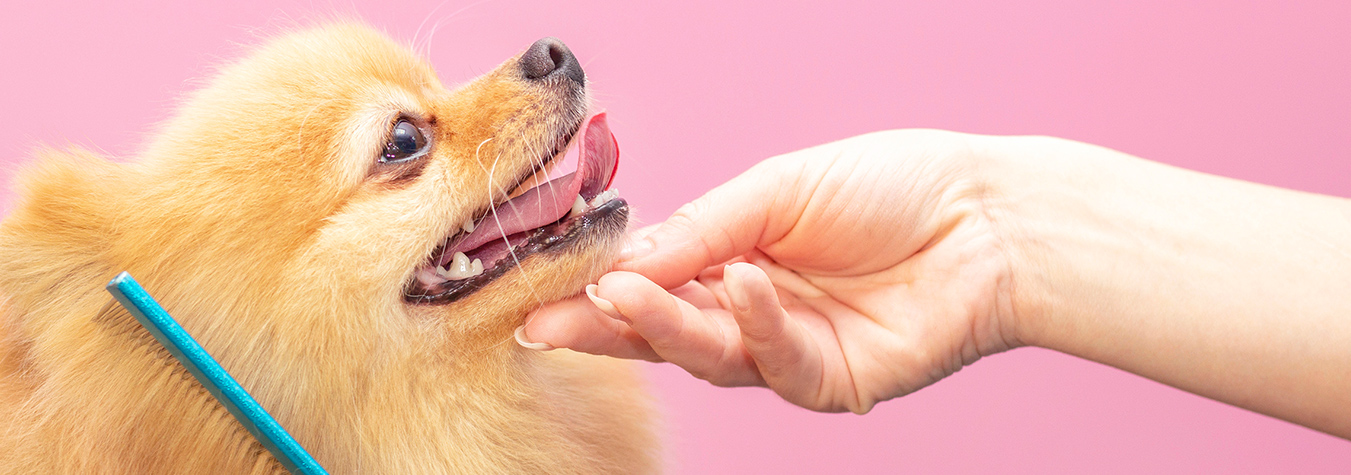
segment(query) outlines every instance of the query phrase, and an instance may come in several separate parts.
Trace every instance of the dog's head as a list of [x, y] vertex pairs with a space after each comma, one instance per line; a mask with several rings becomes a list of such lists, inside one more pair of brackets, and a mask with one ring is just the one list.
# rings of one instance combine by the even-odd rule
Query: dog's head
[[[7, 324], [32, 354], [55, 356], [53, 364], [76, 372], [142, 358], [108, 316], [80, 316], [81, 308], [110, 308], [100, 285], [121, 270], [130, 271], [210, 351], [292, 429], [327, 453], [359, 450], [341, 438], [316, 435], [337, 428], [374, 431], [353, 420], [364, 412], [390, 419], [389, 427], [449, 423], [435, 405], [458, 392], [513, 388], [502, 372], [519, 372], [520, 349], [509, 343], [512, 331], [532, 307], [573, 294], [611, 264], [628, 218], [626, 203], [606, 190], [616, 168], [617, 150], [603, 116], [590, 115], [585, 76], [577, 59], [556, 39], [543, 39], [487, 74], [455, 89], [446, 88], [423, 59], [364, 26], [340, 24], [284, 35], [224, 69], [202, 89], [189, 96], [175, 117], [160, 128], [140, 159], [122, 165], [82, 152], [52, 154], [22, 182], [27, 189], [0, 235], [0, 250], [9, 258], [0, 274], [15, 314], [30, 315]], [[578, 152], [577, 171], [550, 180], [551, 169], [570, 147]], [[131, 395], [151, 411], [170, 394]], [[73, 347], [102, 355], [69, 355]]]
[[[445, 88], [425, 61], [364, 26], [338, 25], [284, 36], [223, 71], [208, 87], [196, 93], [150, 146], [144, 166], [142, 221], [122, 230], [128, 256], [116, 256], [137, 275], [138, 259], [161, 255], [140, 276], [173, 275], [173, 281], [155, 281], [182, 301], [222, 302], [242, 307], [213, 317], [220, 324], [249, 331], [247, 324], [290, 330], [309, 340], [328, 332], [328, 344], [339, 349], [343, 338], [365, 347], [384, 337], [450, 333], [459, 351], [503, 343], [528, 309], [573, 293], [611, 263], [628, 218], [626, 203], [606, 190], [617, 165], [617, 149], [603, 115], [590, 115], [585, 75], [573, 54], [559, 40], [545, 38], [487, 74], [455, 89]], [[570, 147], [578, 150], [577, 171], [551, 180], [549, 171]]]
[[[225, 69], [209, 86], [190, 97], [178, 116], [160, 130], [143, 163], [143, 220], [123, 229], [118, 246], [129, 245], [124, 265], [140, 268], [132, 259], [148, 259], [155, 264], [142, 274], [171, 273], [190, 299], [233, 301], [242, 293], [248, 302], [302, 302], [295, 311], [315, 314], [316, 325], [370, 328], [372, 335], [409, 323], [439, 326], [466, 334], [501, 336], [501, 327], [518, 325], [520, 315], [531, 307], [567, 295], [608, 264], [628, 218], [625, 202], [606, 191], [616, 166], [617, 150], [603, 115], [589, 115], [585, 73], [572, 53], [558, 40], [544, 38], [488, 74], [453, 90], [444, 87], [428, 65], [404, 48], [361, 26], [340, 25], [288, 35], [267, 45], [248, 58]], [[549, 180], [550, 172], [570, 146], [578, 150], [577, 171]]]

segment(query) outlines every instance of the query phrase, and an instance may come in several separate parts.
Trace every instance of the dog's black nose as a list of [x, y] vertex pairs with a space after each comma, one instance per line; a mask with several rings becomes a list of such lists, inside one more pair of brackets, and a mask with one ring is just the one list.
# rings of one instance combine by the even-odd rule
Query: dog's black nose
[[585, 75], [577, 59], [561, 41], [552, 37], [537, 40], [521, 57], [519, 62], [526, 79], [542, 79], [556, 74], [560, 74], [581, 85], [585, 85]]

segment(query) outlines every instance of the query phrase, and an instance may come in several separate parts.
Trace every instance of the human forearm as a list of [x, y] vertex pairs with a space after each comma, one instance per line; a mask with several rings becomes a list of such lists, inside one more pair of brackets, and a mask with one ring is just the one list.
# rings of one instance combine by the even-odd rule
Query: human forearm
[[1010, 138], [1013, 166], [993, 165], [1001, 176], [990, 196], [996, 218], [1008, 223], [1007, 238], [1014, 253], [1020, 341], [1049, 348], [1111, 365], [1202, 395], [1342, 436], [1351, 437], [1351, 314], [1351, 207], [1348, 200], [1295, 192], [1201, 174], [1143, 161], [1101, 148], [1052, 139]]

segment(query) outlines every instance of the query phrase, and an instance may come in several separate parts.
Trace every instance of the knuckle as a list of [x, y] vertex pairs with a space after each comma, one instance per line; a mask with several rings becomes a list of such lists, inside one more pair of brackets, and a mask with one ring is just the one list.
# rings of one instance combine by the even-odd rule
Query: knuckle
[[[748, 322], [740, 327], [740, 331], [744, 339], [750, 342], [757, 343], [764, 345], [762, 349], [767, 350], [776, 349], [780, 341], [784, 331], [783, 326], [773, 326], [767, 325], [762, 322]], [[751, 314], [746, 318], [757, 318], [762, 319], [773, 318]]]
[[701, 204], [702, 200], [697, 200], [683, 204], [679, 207], [665, 223], [679, 231], [691, 231], [695, 229], [695, 224], [699, 216], [703, 214], [705, 206]]

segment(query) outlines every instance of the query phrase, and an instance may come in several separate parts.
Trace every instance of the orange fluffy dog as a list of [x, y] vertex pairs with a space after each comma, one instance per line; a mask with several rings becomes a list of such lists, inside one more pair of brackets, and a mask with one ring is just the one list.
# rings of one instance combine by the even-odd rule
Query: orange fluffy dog
[[[589, 116], [585, 77], [575, 57], [557, 40], [544, 39], [491, 73], [451, 92], [442, 86], [428, 64], [365, 26], [341, 24], [283, 36], [229, 67], [189, 99], [135, 162], [118, 164], [84, 151], [46, 152], [19, 178], [19, 203], [0, 228], [0, 469], [6, 473], [270, 473], [282, 470], [275, 460], [102, 289], [117, 272], [128, 270], [332, 473], [642, 473], [659, 469], [647, 404], [634, 369], [620, 362], [563, 352], [540, 353], [521, 349], [510, 339], [527, 311], [544, 302], [574, 294], [611, 265], [627, 221], [627, 205], [607, 189], [618, 153], [602, 116]], [[577, 172], [544, 182], [568, 144], [580, 150]]]

